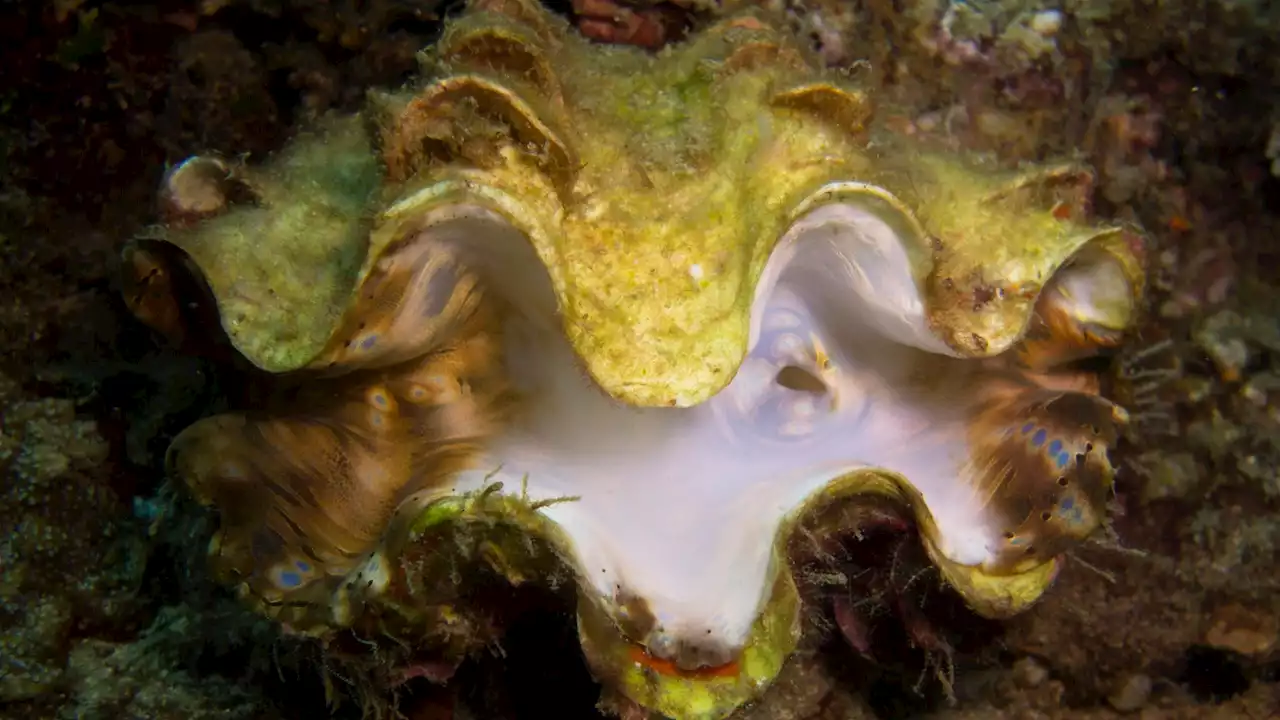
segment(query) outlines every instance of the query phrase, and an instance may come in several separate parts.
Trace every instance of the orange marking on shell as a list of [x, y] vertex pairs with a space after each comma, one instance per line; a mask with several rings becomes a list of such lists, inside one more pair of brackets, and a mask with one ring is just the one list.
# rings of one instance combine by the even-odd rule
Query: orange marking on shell
[[755, 31], [766, 31], [771, 28], [758, 18], [751, 16], [743, 16], [745, 17], [736, 18], [726, 23], [726, 28], [738, 28]]
[[907, 116], [899, 115], [892, 115], [885, 118], [885, 127], [892, 132], [900, 135], [911, 136], [917, 134], [918, 128], [913, 120]]
[[639, 645], [630, 645], [629, 654], [632, 661], [653, 670], [661, 675], [702, 680], [720, 678], [730, 678], [738, 676], [741, 672], [740, 663], [736, 660], [726, 664], [689, 670], [681, 668], [670, 661], [655, 657]]

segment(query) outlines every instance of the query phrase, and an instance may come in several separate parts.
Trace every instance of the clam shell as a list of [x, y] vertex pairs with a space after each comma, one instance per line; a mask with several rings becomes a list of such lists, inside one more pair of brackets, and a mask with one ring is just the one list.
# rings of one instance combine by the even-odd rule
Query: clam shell
[[[1143, 289], [1141, 238], [1134, 230], [1085, 222], [1091, 173], [1077, 164], [1019, 169], [919, 146], [877, 127], [867, 92], [809, 67], [805, 47], [752, 15], [733, 16], [664, 56], [590, 46], [530, 1], [491, 0], [453, 22], [423, 65], [435, 73], [414, 89], [375, 97], [361, 116], [330, 119], [260, 166], [199, 157], [175, 169], [164, 182], [166, 223], [130, 248], [129, 301], [140, 317], [172, 337], [190, 336], [176, 275], [193, 267], [211, 293], [228, 340], [247, 361], [293, 383], [277, 403], [200, 421], [174, 441], [168, 465], [223, 521], [211, 549], [216, 569], [262, 610], [303, 633], [375, 626], [463, 654], [487, 639], [468, 620], [466, 587], [483, 571], [512, 583], [574, 581], [584, 650], [597, 676], [640, 703], [673, 718], [722, 718], [763, 690], [798, 642], [799, 599], [785, 549], [800, 525], [839, 505], [885, 498], [910, 513], [939, 572], [978, 612], [999, 617], [1026, 609], [1050, 585], [1061, 554], [1101, 525], [1114, 473], [1105, 456], [1125, 413], [1102, 398], [1031, 375], [1114, 346], [1133, 318]], [[835, 519], [818, 533], [850, 532]]]

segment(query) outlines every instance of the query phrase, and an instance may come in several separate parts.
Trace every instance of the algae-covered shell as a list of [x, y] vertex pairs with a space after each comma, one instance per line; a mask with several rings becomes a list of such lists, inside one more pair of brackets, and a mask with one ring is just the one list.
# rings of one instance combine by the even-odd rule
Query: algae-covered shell
[[[1051, 583], [1060, 555], [1101, 525], [1114, 473], [1106, 457], [1125, 412], [1057, 371], [1063, 363], [1114, 347], [1132, 319], [1142, 290], [1140, 240], [1133, 231], [1086, 222], [1089, 170], [1077, 165], [1014, 169], [920, 146], [877, 129], [867, 93], [808, 67], [804, 47], [757, 16], [733, 16], [662, 56], [589, 45], [530, 2], [479, 2], [447, 29], [420, 87], [376, 98], [361, 117], [331, 119], [261, 166], [195, 159], [169, 175], [164, 190], [169, 223], [131, 249], [131, 304], [171, 336], [183, 319], [164, 268], [172, 247], [207, 283], [230, 342], [250, 363], [290, 378], [289, 390], [261, 407], [199, 421], [170, 448], [169, 468], [223, 517], [212, 550], [216, 568], [262, 609], [297, 630], [323, 634], [370, 618], [415, 638], [466, 613], [468, 577], [483, 565], [512, 583], [574, 579], [583, 648], [597, 677], [641, 704], [674, 718], [723, 718], [770, 683], [798, 639], [799, 600], [784, 546], [799, 524], [835, 504], [885, 498], [914, 515], [925, 547], [945, 578], [977, 611], [997, 617], [1026, 609]], [[461, 630], [442, 642], [461, 653], [470, 648]]]

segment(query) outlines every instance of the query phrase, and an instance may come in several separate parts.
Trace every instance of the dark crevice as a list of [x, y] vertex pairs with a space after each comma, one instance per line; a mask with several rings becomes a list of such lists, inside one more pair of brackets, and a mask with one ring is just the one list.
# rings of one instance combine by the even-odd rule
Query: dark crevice
[[509, 720], [535, 720], [545, 717], [553, 717], [563, 720], [600, 720], [604, 717], [595, 709], [601, 690], [589, 673], [581, 650], [574, 611], [548, 593], [542, 600], [522, 614], [506, 632], [501, 642], [501, 649], [463, 664], [455, 680], [461, 696], [460, 700], [479, 717], [500, 717]]
[[1249, 689], [1251, 682], [1244, 666], [1229, 652], [1214, 648], [1196, 645], [1190, 648], [1183, 657], [1183, 666], [1177, 678], [1199, 701], [1221, 703], [1229, 700], [1242, 694]]
[[[898, 508], [870, 503], [865, 507], [847, 510], [841, 526], [849, 529], [848, 534], [825, 541], [815, 558], [807, 556], [802, 542], [793, 543], [792, 561], [797, 570], [807, 613], [821, 613], [824, 619], [819, 625], [834, 628], [823, 637], [821, 657], [826, 668], [842, 689], [862, 695], [879, 718], [904, 718], [941, 710], [948, 705], [953, 663], [967, 667], [994, 651], [1001, 635], [1001, 624], [976, 615], [939, 577], [919, 540], [918, 529]], [[838, 572], [848, 583], [842, 586], [807, 582], [806, 567]], [[828, 567], [831, 557], [837, 561], [835, 567]]]

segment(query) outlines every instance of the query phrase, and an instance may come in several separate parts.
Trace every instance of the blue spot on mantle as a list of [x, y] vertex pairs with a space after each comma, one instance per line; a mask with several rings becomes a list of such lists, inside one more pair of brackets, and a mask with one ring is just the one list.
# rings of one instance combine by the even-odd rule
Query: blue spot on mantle
[[1086, 518], [1084, 512], [1085, 508], [1077, 505], [1072, 498], [1068, 497], [1062, 500], [1059, 505], [1058, 517], [1070, 526], [1074, 526], [1078, 527], [1084, 524]]
[[1043, 445], [1047, 438], [1047, 433], [1045, 429], [1039, 429], [1032, 438], [1032, 444], [1037, 447]]
[[280, 573], [279, 578], [279, 584], [283, 587], [287, 589], [297, 588], [301, 584], [302, 580], [299, 574], [289, 571]]

